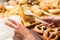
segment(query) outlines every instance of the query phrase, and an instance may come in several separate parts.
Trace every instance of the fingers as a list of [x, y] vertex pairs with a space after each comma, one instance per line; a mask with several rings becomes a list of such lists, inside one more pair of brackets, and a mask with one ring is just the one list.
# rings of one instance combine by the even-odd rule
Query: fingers
[[44, 17], [42, 20], [47, 22], [50, 23], [53, 21], [54, 17], [52, 16], [47, 16], [49, 17]]
[[53, 19], [50, 17], [44, 17], [43, 20], [45, 21]]
[[13, 28], [16, 28], [16, 25], [11, 22], [6, 22], [5, 24]]
[[8, 20], [5, 24], [15, 29], [17, 29], [21, 27], [22, 25], [14, 20], [10, 19], [8, 19]]
[[16, 21], [17, 20], [7, 19], [16, 25], [20, 25], [21, 24]]

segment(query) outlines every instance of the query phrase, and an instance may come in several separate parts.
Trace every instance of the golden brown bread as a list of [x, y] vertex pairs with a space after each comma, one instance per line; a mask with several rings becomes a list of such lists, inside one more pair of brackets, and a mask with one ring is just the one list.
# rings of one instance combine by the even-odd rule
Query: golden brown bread
[[59, 28], [52, 28], [52, 30], [50, 26], [49, 28], [47, 25], [47, 27], [40, 24], [40, 25], [35, 26], [35, 28], [33, 29], [37, 34], [37, 35], [43, 39], [44, 40], [58, 40], [60, 38], [58, 36], [60, 35], [59, 30]]

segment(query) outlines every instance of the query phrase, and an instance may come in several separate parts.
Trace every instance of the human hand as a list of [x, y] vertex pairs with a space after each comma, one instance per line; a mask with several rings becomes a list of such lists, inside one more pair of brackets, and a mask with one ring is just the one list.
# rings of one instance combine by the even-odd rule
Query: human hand
[[15, 37], [19, 38], [19, 40], [20, 40], [21, 37], [21, 40], [35, 40], [35, 39], [31, 32], [21, 24], [15, 21], [16, 20], [9, 19], [9, 22], [6, 22], [6, 26], [7, 25], [15, 29]]
[[59, 27], [60, 25], [60, 17], [58, 16], [47, 16], [49, 17], [45, 17], [41, 20], [43, 20], [49, 23], [50, 26], [55, 27], [53, 26], [57, 27], [55, 26]]

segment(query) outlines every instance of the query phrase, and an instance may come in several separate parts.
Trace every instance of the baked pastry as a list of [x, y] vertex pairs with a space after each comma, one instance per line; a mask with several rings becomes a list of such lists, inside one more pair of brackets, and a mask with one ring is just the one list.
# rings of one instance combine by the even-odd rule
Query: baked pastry
[[49, 9], [48, 12], [52, 14], [59, 14], [60, 13], [60, 9]]
[[37, 25], [34, 29], [37, 33], [44, 33], [45, 29], [46, 30], [48, 29], [46, 27], [41, 25]]
[[41, 11], [39, 6], [38, 5], [35, 5], [31, 6], [31, 11], [35, 14], [39, 16], [43, 15], [42, 11]]
[[50, 29], [46, 30], [43, 34], [43, 36], [45, 39], [46, 40], [57, 40], [58, 38], [58, 29], [57, 28], [55, 29]]
[[40, 35], [38, 36], [42, 38], [40, 39], [47, 40], [58, 40], [60, 35], [59, 30], [58, 28], [53, 28], [51, 30], [51, 27], [46, 26], [48, 27], [41, 25], [43, 24], [39, 24], [38, 26], [37, 24], [33, 30], [38, 34], [36, 35]]

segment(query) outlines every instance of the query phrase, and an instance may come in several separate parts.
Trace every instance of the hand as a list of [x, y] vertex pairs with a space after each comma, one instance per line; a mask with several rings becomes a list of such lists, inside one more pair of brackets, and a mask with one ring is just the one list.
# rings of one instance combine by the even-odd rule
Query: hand
[[16, 20], [9, 19], [9, 22], [6, 22], [6, 26], [7, 25], [15, 29], [15, 37], [19, 38], [20, 39], [21, 37], [21, 40], [35, 40], [34, 36], [32, 35], [30, 31], [21, 24], [15, 21]]
[[47, 16], [49, 17], [44, 17], [43, 20], [47, 22], [52, 26], [60, 27], [58, 26], [60, 26], [60, 16]]

